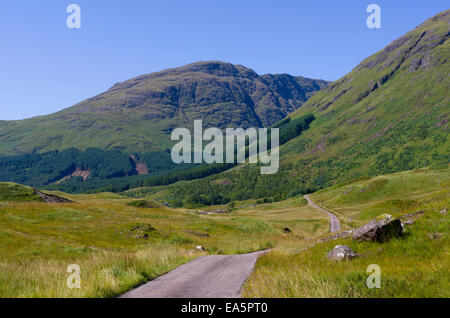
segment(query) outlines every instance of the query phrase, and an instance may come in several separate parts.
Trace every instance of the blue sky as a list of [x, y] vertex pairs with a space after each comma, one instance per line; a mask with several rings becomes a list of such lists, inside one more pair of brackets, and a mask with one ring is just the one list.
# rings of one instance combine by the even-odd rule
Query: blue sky
[[[202, 60], [219, 60], [244, 65], [260, 73], [286, 73], [308, 77], [335, 80], [346, 74], [363, 59], [379, 50], [428, 18], [449, 8], [447, 0], [418, 1], [394, 0], [349, 0], [345, 1], [327, 0], [316, 1], [310, 0], [130, 0], [44, 0], [40, 1], [11, 0], [2, 1], [0, 15], [0, 120], [20, 119], [55, 112], [105, 91], [115, 83], [143, 74]], [[77, 30], [66, 28], [66, 7], [72, 3], [78, 4], [82, 11], [82, 28]], [[368, 29], [366, 7], [373, 2], [381, 6], [382, 29]]]

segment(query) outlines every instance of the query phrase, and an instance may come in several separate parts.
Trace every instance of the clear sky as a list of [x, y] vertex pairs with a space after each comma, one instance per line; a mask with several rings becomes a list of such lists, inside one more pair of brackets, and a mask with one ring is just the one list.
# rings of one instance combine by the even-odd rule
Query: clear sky
[[[43, 0], [39, 1], [21, 0], [3, 0], [0, 7], [0, 119], [20, 119], [55, 112], [105, 91], [115, 83], [143, 74], [202, 60], [219, 60], [247, 66], [259, 73], [286, 73], [308, 77], [335, 80], [346, 74], [363, 59], [379, 50], [428, 18], [449, 8], [449, 0], [344, 0], [122, 0]], [[382, 29], [368, 29], [366, 7], [372, 3], [381, 5]], [[66, 8], [73, 2], [81, 7], [81, 29], [68, 29]]]

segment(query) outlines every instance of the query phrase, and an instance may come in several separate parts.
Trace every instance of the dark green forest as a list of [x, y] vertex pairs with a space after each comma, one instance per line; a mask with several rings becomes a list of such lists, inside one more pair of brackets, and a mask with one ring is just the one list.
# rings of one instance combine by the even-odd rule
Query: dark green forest
[[[23, 155], [0, 157], [0, 180], [19, 183], [36, 187], [44, 187], [58, 181], [78, 170], [89, 171], [89, 179], [96, 180], [104, 180], [123, 177], [132, 176], [137, 174], [135, 163], [127, 154], [112, 150], [103, 150], [95, 148], [90, 148], [83, 151], [73, 148], [60, 151], [53, 151], [40, 154], [36, 153]], [[174, 169], [176, 166], [170, 161], [170, 155], [166, 152], [156, 152], [152, 153], [145, 153], [137, 158], [147, 165], [149, 172]]]
[[[107, 151], [95, 148], [90, 148], [84, 151], [72, 148], [62, 151], [54, 151], [41, 154], [32, 154], [16, 156], [0, 157], [0, 180], [20, 183], [36, 187], [40, 187], [50, 190], [59, 190], [71, 193], [87, 193], [108, 191], [113, 192], [120, 192], [139, 187], [150, 186], [167, 185], [183, 180], [191, 180], [198, 179], [225, 171], [237, 165], [236, 163], [230, 164], [185, 164], [177, 165], [172, 162], [169, 151], [164, 151], [139, 154], [133, 154], [135, 161], [129, 155], [113, 150]], [[287, 118], [272, 126], [280, 129], [280, 145], [300, 135], [304, 130], [308, 129], [310, 124], [314, 119], [314, 115], [308, 115], [294, 120]], [[58, 182], [65, 177], [72, 174], [77, 169], [90, 171], [89, 177], [86, 181], [81, 177], [74, 177]], [[149, 175], [137, 175], [135, 160], [144, 163], [148, 168]]]

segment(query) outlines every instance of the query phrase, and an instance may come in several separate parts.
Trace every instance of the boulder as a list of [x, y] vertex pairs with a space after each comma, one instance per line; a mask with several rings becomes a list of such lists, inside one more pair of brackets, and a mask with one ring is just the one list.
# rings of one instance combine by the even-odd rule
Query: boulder
[[332, 260], [339, 261], [345, 260], [352, 259], [358, 256], [350, 247], [342, 245], [336, 245], [332, 250], [327, 253], [327, 258]]
[[202, 252], [205, 252], [206, 251], [204, 247], [199, 245], [199, 246], [196, 247], [196, 249]]
[[287, 227], [283, 229], [283, 231], [285, 234], [289, 234], [293, 232], [288, 228]]
[[404, 221], [403, 224], [406, 225], [412, 225], [416, 222], [412, 219], [408, 219]]
[[404, 229], [402, 222], [398, 219], [393, 219], [391, 215], [387, 214], [383, 214], [378, 217], [367, 224], [357, 229], [353, 233], [353, 239], [364, 241], [374, 241], [382, 243], [386, 242], [395, 237], [400, 237]]
[[447, 215], [448, 213], [446, 208], [443, 209], [438, 212], [442, 214], [444, 215]]

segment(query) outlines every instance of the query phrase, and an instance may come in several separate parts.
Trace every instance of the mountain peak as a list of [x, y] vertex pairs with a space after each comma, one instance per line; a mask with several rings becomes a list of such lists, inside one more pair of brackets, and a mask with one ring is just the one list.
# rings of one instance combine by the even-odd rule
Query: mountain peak
[[219, 76], [252, 77], [258, 76], [258, 74], [252, 70], [241, 65], [235, 65], [230, 63], [219, 61], [200, 61], [193, 63], [189, 64], [176, 69], [177, 70], [187, 72], [199, 72]]

